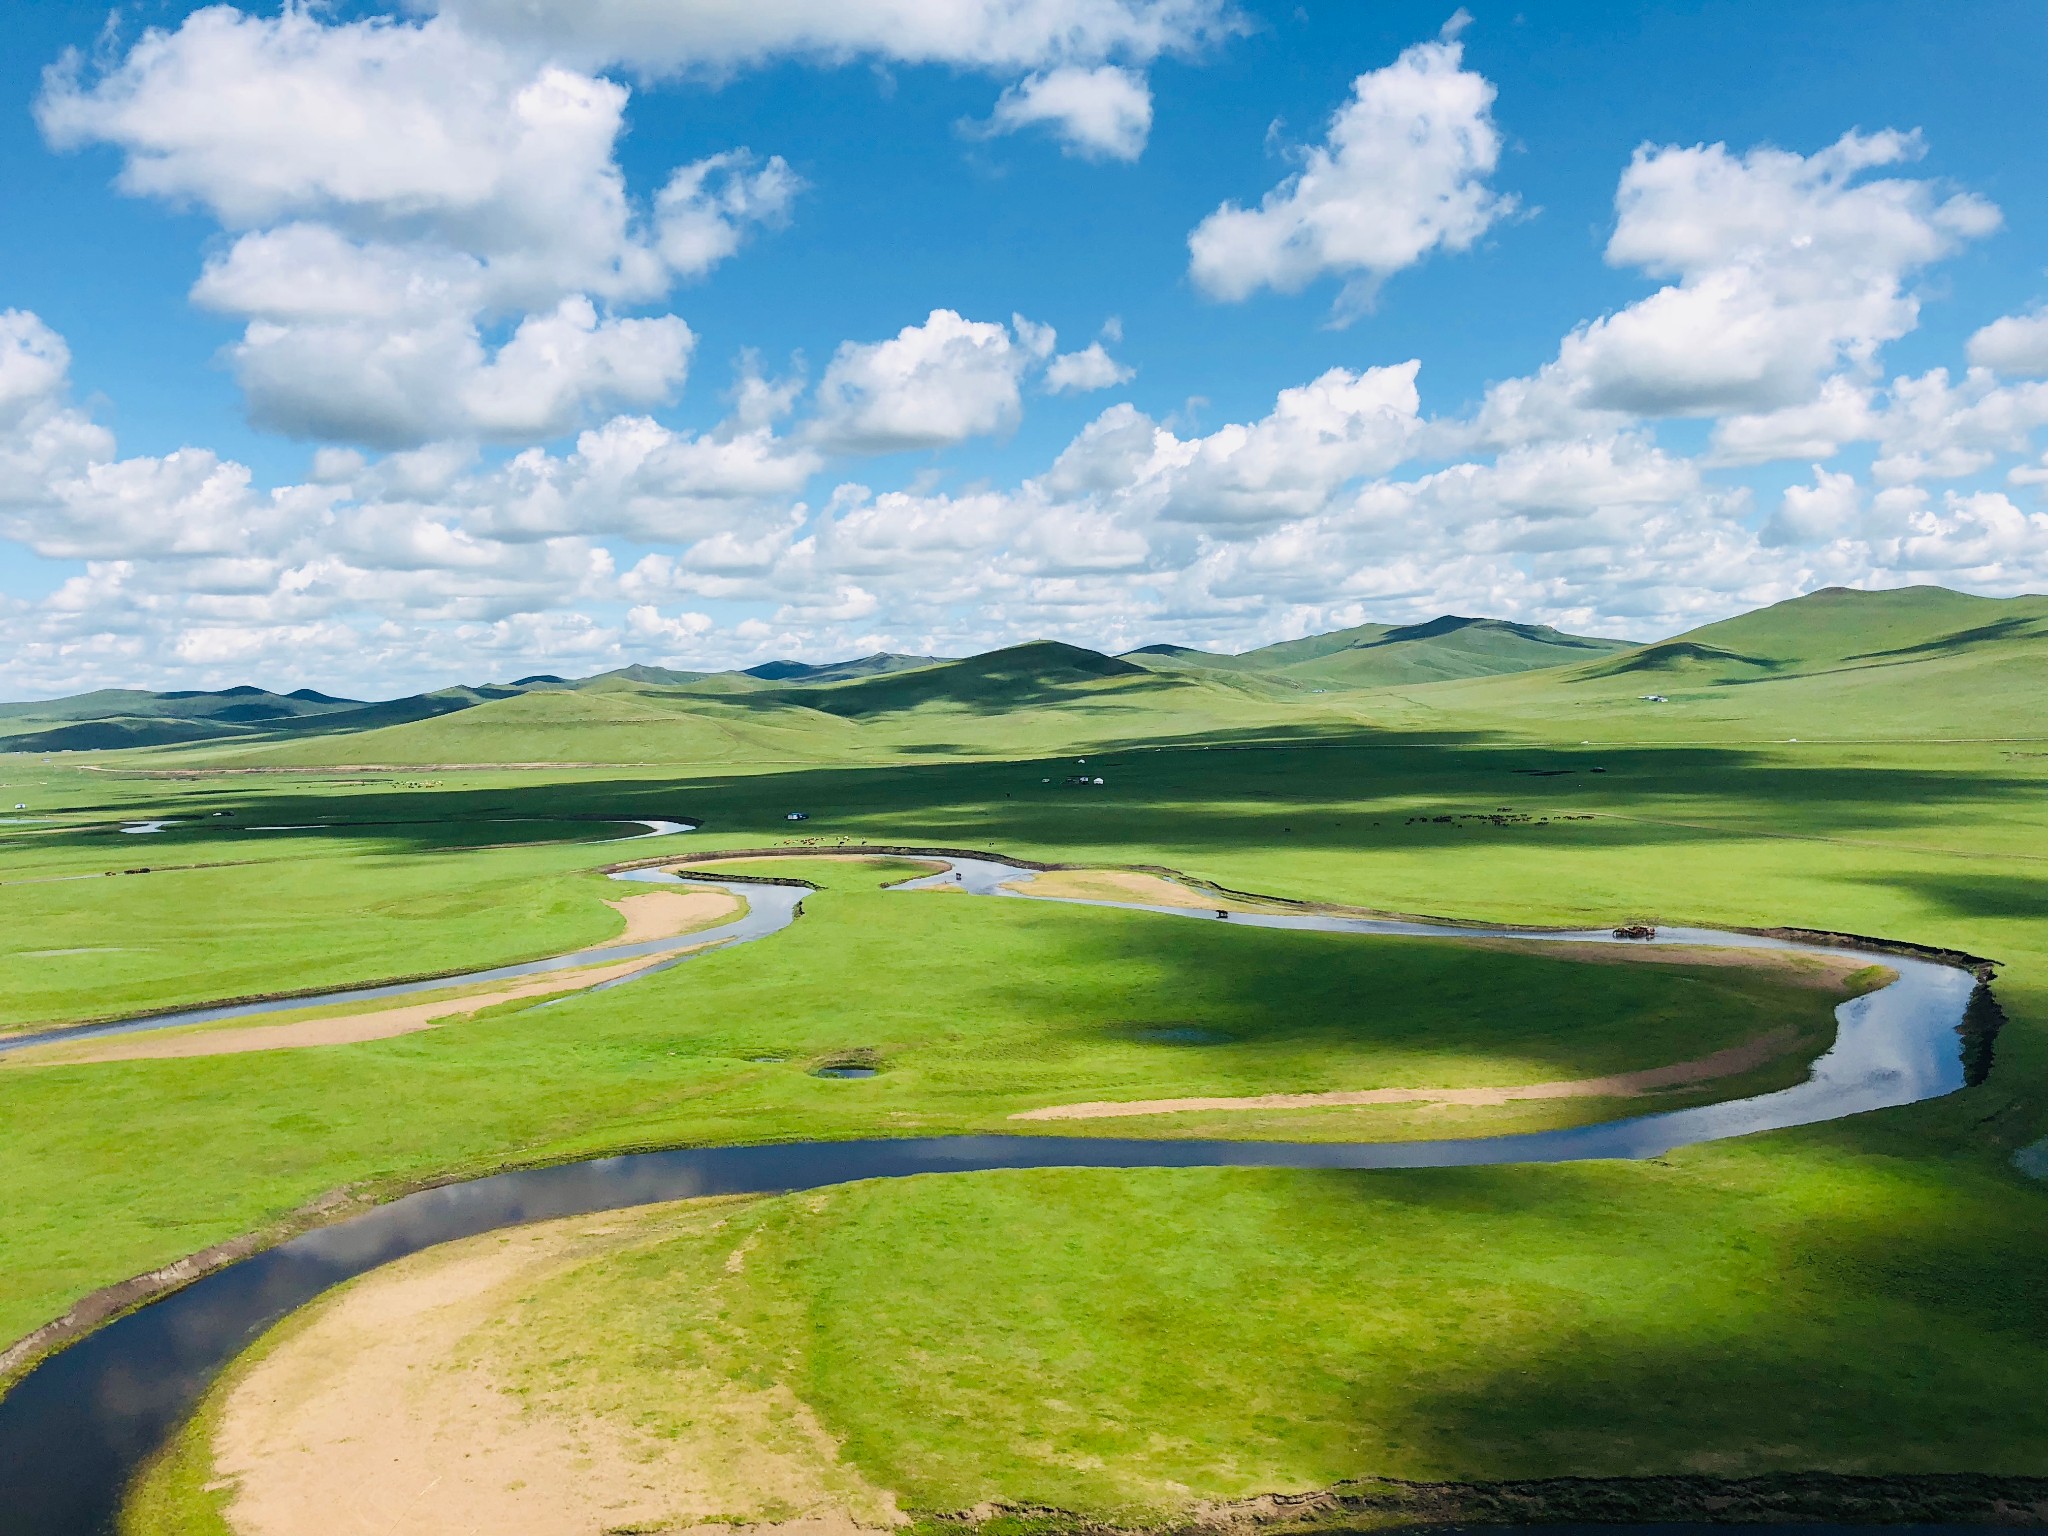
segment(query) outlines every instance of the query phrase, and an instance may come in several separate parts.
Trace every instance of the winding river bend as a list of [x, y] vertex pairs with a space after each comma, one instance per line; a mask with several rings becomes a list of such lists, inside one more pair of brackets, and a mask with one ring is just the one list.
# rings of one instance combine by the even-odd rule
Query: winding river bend
[[[1745, 1099], [1558, 1131], [1481, 1138], [1391, 1143], [1325, 1143], [992, 1135], [797, 1143], [640, 1153], [491, 1176], [410, 1195], [234, 1263], [111, 1323], [36, 1366], [0, 1402], [0, 1536], [106, 1536], [127, 1481], [188, 1415], [212, 1378], [263, 1329], [347, 1278], [439, 1243], [533, 1221], [716, 1194], [786, 1192], [872, 1178], [1024, 1168], [1255, 1167], [1378, 1169], [1651, 1157], [1685, 1145], [1816, 1122], [1941, 1096], [1965, 1086], [1960, 1025], [1977, 981], [1958, 966], [1887, 954], [1898, 980], [1837, 1007], [1838, 1037], [1802, 1085]], [[276, 1006], [301, 1008], [519, 975], [672, 947], [765, 937], [794, 921], [804, 889], [786, 886], [743, 882], [751, 905], [744, 919], [682, 939], [567, 956], [465, 977], [289, 1000]], [[1353, 934], [1451, 938], [1510, 937], [1542, 942], [1625, 943], [1608, 933], [1501, 929], [1297, 913], [1232, 913], [1229, 924]], [[906, 892], [950, 884], [978, 895], [1031, 899], [1004, 887], [1034, 872], [993, 860], [937, 855], [945, 869], [895, 888]], [[1663, 929], [1662, 943], [1839, 954], [1807, 944], [1711, 930]], [[106, 1034], [240, 1016], [239, 1010], [199, 1011], [83, 1028]], [[1195, 921], [1218, 922], [1212, 911], [1092, 901]], [[681, 877], [656, 869], [621, 872], [620, 878], [665, 884]], [[37, 1038], [79, 1038], [78, 1029]]]

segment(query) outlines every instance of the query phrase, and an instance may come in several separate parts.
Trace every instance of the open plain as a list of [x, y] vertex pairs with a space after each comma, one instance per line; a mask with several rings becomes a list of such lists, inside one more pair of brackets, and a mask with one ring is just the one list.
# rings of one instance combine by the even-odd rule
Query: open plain
[[[127, 1532], [446, 1531], [458, 1507], [507, 1532], [1090, 1522], [1134, 1527], [1256, 1519], [1259, 1499], [1333, 1498], [1298, 1517], [1385, 1523], [1530, 1479], [1594, 1478], [1637, 1514], [1687, 1514], [1717, 1486], [1812, 1509], [1800, 1477], [1835, 1473], [1893, 1512], [2008, 1508], [2043, 1462], [2048, 1192], [2012, 1162], [2048, 1129], [2048, 874], [2048, 739], [1976, 739], [1969, 715], [1839, 714], [1800, 742], [1764, 740], [1742, 712], [1777, 710], [1777, 683], [1705, 687], [1691, 740], [1662, 713], [1649, 734], [1572, 668], [1522, 675], [1513, 727], [1458, 713], [1476, 682], [1343, 694], [1352, 723], [1212, 719], [1154, 718], [1150, 675], [1124, 693], [1055, 662], [1014, 705], [978, 671], [880, 719], [901, 740], [944, 729], [952, 711], [1072, 731], [1065, 757], [867, 747], [877, 759], [791, 761], [541, 768], [522, 722], [517, 767], [355, 768], [294, 764], [295, 743], [0, 759], [36, 819], [0, 836], [9, 1027], [16, 1034], [187, 1005], [441, 975], [452, 1003], [339, 1004], [14, 1051], [0, 1059], [7, 1263], [0, 1318], [15, 1379], [105, 1313], [91, 1298], [201, 1252], [241, 1253], [418, 1187], [631, 1150], [986, 1133], [1422, 1144], [1548, 1131], [1769, 1093], [1802, 1081], [1854, 1001], [1891, 982], [1886, 944], [1969, 956], [2004, 1015], [1959, 1089], [1920, 1103], [1633, 1160], [1347, 1172], [1216, 1167], [963, 1172], [579, 1217], [427, 1250], [291, 1315], [217, 1379], [122, 1501]], [[1801, 952], [1504, 939], [1481, 927], [1404, 938], [1255, 926], [1285, 912], [1400, 913], [1533, 930], [1685, 925], [1862, 935], [1864, 947]], [[463, 973], [727, 922], [746, 897], [802, 883], [793, 923], [644, 974], [555, 971], [532, 991], [463, 992]], [[1047, 866], [993, 899], [943, 889], [960, 850]], [[1820, 596], [1806, 621], [1894, 623], [1900, 598]], [[321, 743], [321, 758], [397, 756], [376, 732]], [[1374, 1478], [1430, 1490], [1344, 1503]], [[635, 839], [634, 819], [696, 826]], [[617, 871], [686, 883], [621, 887]]]

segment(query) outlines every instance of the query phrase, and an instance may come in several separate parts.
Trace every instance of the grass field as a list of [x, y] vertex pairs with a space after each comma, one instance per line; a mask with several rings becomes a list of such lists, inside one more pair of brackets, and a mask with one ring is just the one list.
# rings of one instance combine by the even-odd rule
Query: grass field
[[[533, 1302], [560, 1325], [623, 1318], [615, 1345], [571, 1337], [547, 1359], [582, 1361], [658, 1424], [658, 1366], [689, 1351], [806, 1403], [859, 1476], [916, 1511], [1030, 1500], [1111, 1519], [1353, 1477], [1835, 1469], [2048, 1473], [2038, 1380], [2048, 1342], [2048, 1193], [2008, 1161], [2048, 1129], [2048, 747], [2034, 613], [1914, 597], [1873, 617], [1826, 603], [1696, 642], [1771, 665], [1651, 656], [1684, 674], [1613, 671], [1631, 652], [1519, 676], [1320, 696], [1291, 718], [1273, 693], [1136, 694], [1123, 674], [1061, 682], [1029, 709], [930, 699], [801, 731], [801, 754], [740, 743], [663, 758], [654, 723], [610, 767], [219, 774], [219, 747], [11, 766], [9, 796], [57, 827], [0, 829], [8, 1020], [19, 1023], [496, 962], [605, 938], [616, 926], [593, 868], [623, 856], [811, 839], [982, 848], [1051, 862], [1166, 866], [1231, 889], [1486, 921], [1803, 926], [1943, 945], [1996, 959], [2007, 1024], [1989, 1082], [1935, 1103], [1623, 1165], [1316, 1176], [1249, 1172], [958, 1176], [747, 1205], [759, 1241], [714, 1313], [649, 1273], [722, 1274], [730, 1244], [688, 1213], [646, 1216], [611, 1260], [563, 1269]], [[1132, 914], [883, 892], [859, 865], [806, 865], [825, 889], [791, 931], [600, 996], [365, 1045], [206, 1060], [0, 1072], [6, 1260], [0, 1336], [16, 1337], [94, 1287], [271, 1222], [338, 1184], [385, 1190], [436, 1174], [629, 1146], [1011, 1126], [1012, 1111], [1065, 1100], [1569, 1078], [1693, 1057], [1797, 1014], [1810, 1035], [1829, 1000], [1740, 972], [1594, 965], [1453, 946], [1263, 934]], [[1630, 1106], [1562, 1100], [1484, 1112], [1411, 1110], [1096, 1122], [1090, 1133], [1356, 1136], [1503, 1130]], [[496, 705], [347, 740], [358, 762], [459, 762]], [[584, 732], [556, 729], [536, 693], [502, 755], [589, 764]], [[704, 830], [663, 844], [589, 846], [593, 815], [700, 817]], [[810, 1078], [810, 1063], [860, 1049], [886, 1068], [865, 1082]], [[142, 840], [87, 825], [183, 811], [195, 824]], [[116, 942], [154, 951], [112, 970], [48, 952]], [[1191, 1048], [1144, 1033], [1198, 1019], [1224, 1038]], [[320, 824], [266, 843], [210, 824]]]
[[[1011, 1128], [1010, 1113], [1075, 1100], [1418, 1086], [1487, 1086], [1581, 1078], [1687, 1060], [1787, 1027], [1803, 1042], [1742, 1082], [1793, 1082], [1830, 1031], [1839, 990], [1790, 986], [1774, 973], [1666, 964], [1587, 964], [1445, 944], [1200, 926], [1149, 915], [876, 889], [906, 871], [836, 863], [774, 861], [738, 867], [806, 877], [825, 886], [790, 931], [606, 993], [537, 1009], [501, 1009], [413, 1036], [347, 1047], [79, 1066], [0, 1065], [0, 1103], [13, 1130], [0, 1180], [14, 1222], [0, 1334], [14, 1338], [86, 1291], [259, 1226], [344, 1185], [388, 1191], [442, 1172], [638, 1145]], [[1238, 1117], [1232, 1133], [1351, 1137], [1443, 1134], [1447, 1127], [1519, 1129], [1626, 1113], [1629, 1101], [1563, 1100], [1455, 1113], [1409, 1108]], [[870, 1081], [820, 1080], [809, 1068], [854, 1053], [886, 1068]], [[1210, 1127], [1202, 1116], [1115, 1123], [1131, 1134], [1196, 1134]], [[1736, 1084], [1718, 1083], [1656, 1104], [1725, 1095]], [[1174, 1038], [1192, 1023], [1215, 1042], [1190, 1046]]]

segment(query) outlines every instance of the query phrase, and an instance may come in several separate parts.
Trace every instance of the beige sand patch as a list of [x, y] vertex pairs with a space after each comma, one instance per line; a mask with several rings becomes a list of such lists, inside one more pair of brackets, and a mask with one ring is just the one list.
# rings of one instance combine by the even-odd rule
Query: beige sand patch
[[199, 1057], [369, 1042], [418, 1032], [498, 1004], [580, 990], [632, 974], [672, 958], [671, 954], [638, 957], [611, 965], [544, 973], [503, 988], [392, 1009], [265, 1026], [204, 1028], [194, 1032], [108, 1038], [27, 1048], [1, 1059], [9, 1065], [30, 1066]]
[[626, 921], [626, 930], [610, 943], [628, 945], [673, 937], [708, 927], [738, 915], [743, 905], [739, 898], [726, 890], [708, 887], [686, 891], [658, 890], [606, 902]]
[[573, 1412], [508, 1391], [498, 1367], [501, 1350], [518, 1346], [520, 1302], [546, 1282], [604, 1254], [614, 1242], [581, 1217], [452, 1244], [378, 1271], [317, 1306], [306, 1322], [228, 1388], [213, 1447], [216, 1474], [235, 1488], [226, 1515], [237, 1536], [439, 1536], [484, 1531], [496, 1536], [588, 1536], [608, 1530], [759, 1526], [803, 1536], [849, 1536], [902, 1523], [891, 1498], [862, 1484], [806, 1407], [781, 1386], [757, 1391], [705, 1370], [679, 1369], [668, 1386], [691, 1413], [681, 1434], [645, 1435], [628, 1420]]
[[1751, 1071], [1790, 1049], [1799, 1039], [1798, 1031], [1786, 1027], [1693, 1061], [1595, 1078], [1502, 1087], [1454, 1088], [1402, 1088], [1228, 1097], [1195, 1097], [1122, 1102], [1091, 1102], [1043, 1107], [1010, 1115], [1013, 1120], [1081, 1120], [1203, 1111], [1272, 1110], [1421, 1103], [1493, 1108], [1516, 1100], [1634, 1097], [1660, 1090], [1694, 1085]]
[[1132, 902], [1148, 905], [1213, 910], [1232, 906], [1227, 900], [1205, 894], [1160, 876], [1132, 871], [1106, 870], [1057, 870], [1037, 873], [1025, 879], [1007, 882], [1005, 888], [1022, 895], [1060, 899]]

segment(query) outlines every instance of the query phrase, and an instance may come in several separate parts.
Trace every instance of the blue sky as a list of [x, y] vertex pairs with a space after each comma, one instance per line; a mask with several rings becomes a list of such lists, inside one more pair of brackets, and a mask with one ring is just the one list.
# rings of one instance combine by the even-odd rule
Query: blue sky
[[410, 8], [35, 4], [11, 12], [0, 127], [11, 214], [0, 267], [0, 693], [20, 697], [98, 685], [312, 684], [357, 693], [647, 660], [688, 666], [893, 648], [954, 653], [1042, 634], [1113, 648], [1165, 638], [1231, 649], [1346, 623], [1472, 611], [1647, 638], [1830, 582], [2037, 591], [2048, 577], [2043, 450], [2048, 418], [2048, 205], [2033, 101], [2048, 9], [2036, 4], [1266, 5], [1210, 0], [675, 0], [452, 0]]

